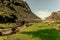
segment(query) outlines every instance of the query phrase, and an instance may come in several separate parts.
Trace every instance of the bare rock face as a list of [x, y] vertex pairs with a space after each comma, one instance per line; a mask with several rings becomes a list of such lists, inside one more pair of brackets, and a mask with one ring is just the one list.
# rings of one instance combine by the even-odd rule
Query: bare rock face
[[60, 11], [56, 12], [53, 12], [50, 16], [45, 19], [47, 21], [56, 21], [60, 22]]
[[[22, 0], [0, 0], [0, 12], [3, 12], [3, 15], [2, 15], [3, 17], [2, 18], [6, 21], [8, 20], [9, 21], [8, 19], [14, 19], [15, 18], [15, 20], [24, 20], [29, 22], [36, 22], [36, 21], [41, 21], [41, 19], [35, 15], [34, 13], [33, 14], [27, 3], [25, 1]], [[11, 15], [15, 15], [15, 17], [12, 16]], [[8, 17], [6, 19], [3, 18]], [[16, 18], [15, 18], [16, 17]]]

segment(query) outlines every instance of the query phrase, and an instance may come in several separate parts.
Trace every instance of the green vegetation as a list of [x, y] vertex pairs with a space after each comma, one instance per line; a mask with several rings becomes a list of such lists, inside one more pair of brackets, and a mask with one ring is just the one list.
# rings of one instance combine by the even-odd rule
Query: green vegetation
[[34, 25], [27, 27], [25, 25], [19, 30], [21, 31], [17, 33], [12, 35], [4, 36], [0, 36], [0, 40], [60, 40], [60, 31], [58, 31], [54, 29], [56, 26], [55, 24], [51, 24], [49, 25], [43, 22], [39, 22], [41, 23], [31, 23]]
[[5, 12], [0, 12], [0, 15], [3, 15], [4, 13]]
[[17, 26], [17, 24], [15, 23], [0, 23], [0, 27], [7, 27], [8, 28]]

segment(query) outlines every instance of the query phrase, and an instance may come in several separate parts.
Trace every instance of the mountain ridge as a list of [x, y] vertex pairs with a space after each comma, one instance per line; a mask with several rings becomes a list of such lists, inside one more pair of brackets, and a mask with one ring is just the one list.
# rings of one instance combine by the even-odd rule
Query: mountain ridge
[[[17, 15], [15, 16], [19, 19], [17, 20], [21, 20], [25, 19], [23, 20], [31, 22], [36, 21], [41, 21], [41, 18], [37, 17], [31, 10], [29, 6], [25, 1], [21, 0], [0, 0], [0, 12], [4, 12], [3, 16], [4, 15], [7, 15], [5, 16], [10, 17], [11, 14]], [[35, 20], [35, 19], [39, 19], [37, 20]], [[34, 19], [33, 21], [32, 19], [33, 19]]]
[[58, 12], [52, 12], [52, 14], [44, 20], [47, 21], [60, 21], [60, 11], [56, 11]]

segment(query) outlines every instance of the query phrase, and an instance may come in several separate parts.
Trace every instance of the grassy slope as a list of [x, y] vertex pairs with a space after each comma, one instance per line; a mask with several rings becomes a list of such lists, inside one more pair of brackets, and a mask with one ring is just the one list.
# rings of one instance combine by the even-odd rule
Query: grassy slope
[[0, 36], [0, 40], [60, 40], [60, 31], [55, 30], [53, 29], [55, 26], [55, 24], [47, 25], [46, 23], [42, 22], [40, 23], [33, 23], [33, 25], [29, 27], [26, 28], [25, 26], [19, 30], [21, 31], [17, 33], [12, 35], [6, 36]]
[[0, 23], [0, 27], [5, 27], [9, 28], [10, 27], [14, 27], [18, 25], [15, 23]]

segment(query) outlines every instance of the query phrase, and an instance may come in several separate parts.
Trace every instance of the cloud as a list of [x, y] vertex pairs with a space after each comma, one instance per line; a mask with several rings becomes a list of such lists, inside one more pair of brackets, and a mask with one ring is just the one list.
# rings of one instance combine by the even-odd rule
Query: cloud
[[33, 12], [42, 19], [42, 20], [51, 15], [51, 14], [52, 13], [47, 10], [41, 10]]

